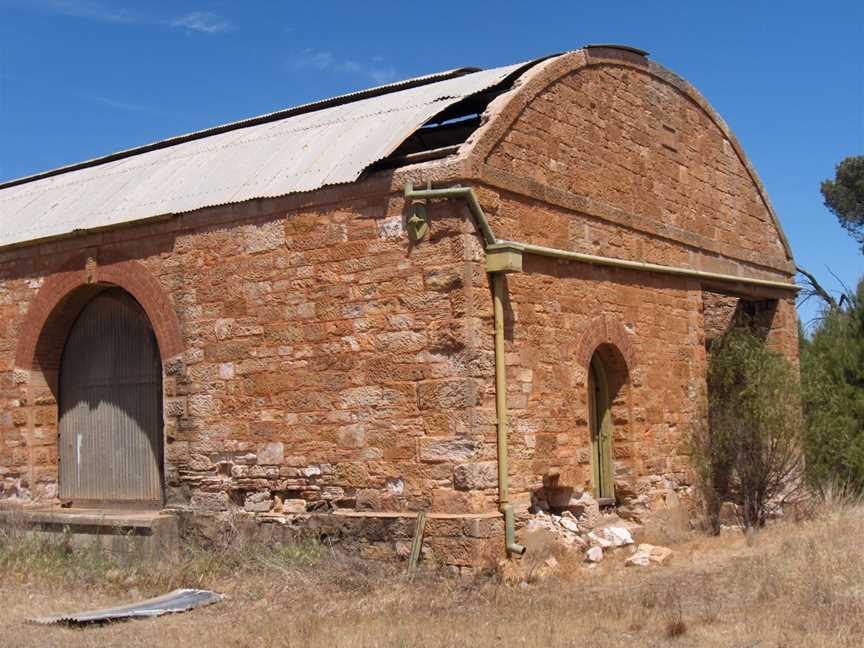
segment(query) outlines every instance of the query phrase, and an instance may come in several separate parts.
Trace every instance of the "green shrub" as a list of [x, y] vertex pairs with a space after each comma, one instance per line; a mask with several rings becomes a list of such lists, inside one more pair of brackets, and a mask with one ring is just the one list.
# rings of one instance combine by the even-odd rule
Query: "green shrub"
[[846, 309], [829, 309], [801, 349], [801, 373], [806, 416], [808, 424], [805, 447], [809, 482], [820, 490], [830, 487], [861, 494], [864, 490], [864, 279], [858, 285], [857, 294], [852, 296]]
[[745, 529], [765, 525], [771, 505], [780, 503], [796, 490], [800, 483], [803, 422], [797, 372], [784, 357], [767, 349], [763, 341], [747, 332], [733, 329], [711, 345], [708, 372], [708, 408], [707, 425], [698, 426], [691, 436], [691, 454], [698, 475], [710, 530], [719, 532], [719, 512], [723, 501], [735, 502]]

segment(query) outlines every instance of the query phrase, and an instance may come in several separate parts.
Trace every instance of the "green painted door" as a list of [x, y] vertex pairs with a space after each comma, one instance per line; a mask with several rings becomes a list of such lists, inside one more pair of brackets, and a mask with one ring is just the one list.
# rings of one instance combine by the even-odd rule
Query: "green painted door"
[[605, 371], [599, 358], [595, 355], [591, 360], [588, 381], [589, 421], [591, 437], [592, 460], [594, 495], [596, 499], [614, 498], [614, 481], [612, 453], [612, 423], [609, 399], [609, 391]]

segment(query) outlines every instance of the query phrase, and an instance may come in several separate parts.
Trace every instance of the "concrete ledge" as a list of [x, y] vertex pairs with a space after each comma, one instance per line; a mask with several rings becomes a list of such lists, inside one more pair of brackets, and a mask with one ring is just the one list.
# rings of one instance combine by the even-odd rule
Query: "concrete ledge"
[[[390, 512], [368, 511], [340, 510], [337, 509], [330, 514], [335, 516], [365, 518], [406, 518], [413, 519], [418, 516], [418, 512]], [[479, 513], [427, 513], [427, 519], [451, 519], [456, 520], [479, 519], [491, 519], [500, 518], [502, 514], [496, 511], [491, 512]]]
[[170, 511], [127, 511], [115, 510], [47, 508], [32, 508], [0, 509], [0, 525], [21, 527], [24, 533], [32, 536], [57, 539], [63, 537], [74, 547], [83, 549], [95, 547], [127, 559], [155, 560], [176, 557], [179, 552], [179, 527], [177, 515]]

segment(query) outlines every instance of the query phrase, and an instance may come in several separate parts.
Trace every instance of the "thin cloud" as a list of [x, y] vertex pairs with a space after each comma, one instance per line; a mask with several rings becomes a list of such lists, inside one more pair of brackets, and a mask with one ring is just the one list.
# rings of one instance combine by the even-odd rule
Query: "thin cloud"
[[209, 34], [223, 33], [231, 30], [233, 25], [226, 19], [209, 11], [194, 11], [170, 20], [166, 15], [157, 15], [130, 10], [115, 3], [109, 3], [102, 0], [5, 0], [6, 3], [59, 15], [116, 24], [137, 24], [177, 28]]
[[367, 62], [359, 61], [352, 59], [342, 59], [335, 56], [331, 51], [323, 50], [305, 49], [289, 62], [291, 68], [297, 70], [314, 70], [358, 77], [370, 80], [378, 84], [390, 82], [397, 78], [397, 73], [395, 67], [385, 62], [382, 57], [376, 56]]
[[155, 113], [163, 112], [159, 109], [148, 105], [122, 101], [99, 95], [79, 95], [84, 99], [90, 102], [114, 109], [119, 110], [132, 112]]
[[26, 2], [15, 2], [18, 4], [66, 16], [96, 20], [103, 22], [132, 24], [133, 23], [149, 22], [144, 15], [119, 7], [92, 0], [30, 0]]
[[188, 30], [211, 34], [222, 33], [231, 30], [231, 25], [229, 21], [213, 13], [200, 11], [195, 11], [175, 19], [170, 23], [172, 27], [188, 29]]

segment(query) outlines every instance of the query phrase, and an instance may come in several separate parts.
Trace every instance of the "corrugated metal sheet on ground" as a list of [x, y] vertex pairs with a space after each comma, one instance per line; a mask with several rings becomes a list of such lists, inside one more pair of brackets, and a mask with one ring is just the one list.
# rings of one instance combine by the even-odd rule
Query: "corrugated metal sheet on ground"
[[390, 154], [412, 133], [439, 112], [462, 99], [496, 85], [524, 64], [518, 64], [469, 74], [254, 125], [241, 127], [174, 145], [0, 189], [0, 247], [168, 214], [175, 214], [211, 206], [314, 190], [325, 186], [356, 181], [368, 166]]
[[26, 619], [28, 622], [42, 625], [61, 624], [78, 625], [136, 618], [149, 618], [171, 613], [178, 613], [219, 602], [223, 599], [223, 595], [206, 590], [186, 589], [177, 589], [163, 596], [147, 599], [134, 604], [78, 613], [59, 614], [50, 616]]

